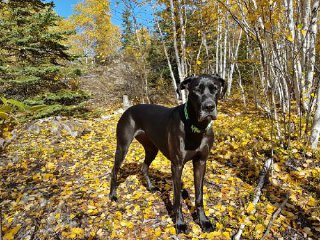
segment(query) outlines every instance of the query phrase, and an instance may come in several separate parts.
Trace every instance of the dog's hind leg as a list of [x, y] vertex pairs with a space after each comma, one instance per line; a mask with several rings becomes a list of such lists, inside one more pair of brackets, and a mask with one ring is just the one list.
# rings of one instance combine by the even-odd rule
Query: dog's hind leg
[[115, 201], [117, 201], [117, 196], [116, 192], [117, 188], [117, 174], [126, 155], [129, 147], [134, 137], [135, 131], [134, 127], [127, 118], [122, 118], [119, 122], [117, 128], [117, 143], [115, 155], [115, 159], [114, 166], [111, 173], [111, 177], [110, 192], [109, 196], [110, 200]]
[[147, 187], [149, 191], [153, 192], [157, 190], [158, 189], [154, 187], [150, 179], [148, 170], [150, 165], [155, 158], [158, 152], [158, 148], [150, 141], [144, 133], [143, 134], [137, 135], [136, 138], [143, 146], [145, 150], [145, 159], [141, 169], [143, 174], [145, 178], [147, 183]]

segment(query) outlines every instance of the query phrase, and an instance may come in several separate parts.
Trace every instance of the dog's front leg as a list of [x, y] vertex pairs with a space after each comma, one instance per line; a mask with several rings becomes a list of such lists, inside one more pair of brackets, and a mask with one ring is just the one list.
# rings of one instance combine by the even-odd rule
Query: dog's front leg
[[203, 159], [194, 159], [193, 161], [194, 175], [195, 195], [195, 201], [197, 214], [201, 229], [205, 232], [210, 232], [214, 231], [213, 225], [205, 214], [203, 204], [203, 184], [206, 167], [206, 159], [202, 160]]
[[172, 172], [173, 185], [174, 189], [174, 203], [173, 205], [175, 217], [175, 225], [176, 233], [178, 234], [182, 232], [187, 234], [188, 230], [187, 225], [185, 224], [182, 212], [181, 201], [181, 179], [183, 167], [183, 164], [177, 163], [179, 164], [172, 164], [171, 168]]

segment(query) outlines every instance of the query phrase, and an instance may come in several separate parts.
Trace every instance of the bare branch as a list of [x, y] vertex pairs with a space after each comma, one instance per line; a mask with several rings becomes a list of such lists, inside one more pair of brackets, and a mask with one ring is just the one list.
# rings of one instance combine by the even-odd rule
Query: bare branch
[[288, 201], [289, 197], [289, 194], [286, 194], [286, 198], [285, 199], [281, 204], [277, 210], [277, 211], [274, 212], [268, 224], [264, 234], [262, 238], [260, 239], [262, 240], [266, 239], [266, 238], [270, 231], [272, 225], [274, 221], [278, 216], [281, 212], [282, 210], [285, 206]]
[[[265, 182], [265, 179], [268, 174], [269, 171], [272, 167], [273, 163], [273, 159], [271, 158], [270, 158], [266, 160], [262, 170], [260, 174], [260, 176], [258, 184], [255, 190], [254, 196], [254, 200], [252, 202], [254, 206], [254, 208], [249, 214], [251, 215], [255, 213], [256, 212], [256, 208], [255, 208], [260, 199], [260, 197], [262, 193], [262, 189]], [[233, 240], [240, 240], [242, 233], [245, 227], [245, 223], [242, 224], [240, 226], [238, 231], [235, 236], [234, 234]], [[246, 222], [249, 218], [249, 216], [246, 216], [246, 220], [243, 222]]]

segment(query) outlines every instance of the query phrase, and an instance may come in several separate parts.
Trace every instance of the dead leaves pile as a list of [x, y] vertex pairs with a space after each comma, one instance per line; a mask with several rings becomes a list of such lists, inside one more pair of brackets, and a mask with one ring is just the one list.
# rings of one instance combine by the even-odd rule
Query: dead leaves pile
[[[85, 120], [63, 118], [56, 121], [41, 121], [36, 123], [37, 127], [22, 130], [20, 138], [10, 145], [5, 156], [0, 161], [2, 224], [3, 239], [168, 239], [175, 234], [172, 219], [172, 193], [170, 163], [165, 157], [159, 154], [151, 166], [150, 173], [153, 181], [160, 191], [153, 193], [148, 192], [140, 172], [140, 165], [143, 161], [144, 155], [142, 147], [136, 142], [132, 144], [121, 171], [118, 191], [119, 203], [113, 203], [108, 199], [110, 174], [113, 163], [115, 148], [115, 131], [118, 115], [113, 118]], [[216, 136], [216, 142], [208, 162], [204, 191], [205, 211], [217, 228], [213, 233], [202, 233], [198, 224], [193, 220], [194, 208], [194, 193], [192, 164], [188, 162], [184, 169], [183, 178], [185, 191], [183, 209], [190, 233], [186, 235], [178, 235], [182, 239], [229, 239], [237, 231], [240, 224], [246, 221], [246, 227], [243, 235], [243, 239], [257, 239], [261, 238], [272, 215], [284, 199], [285, 192], [290, 194], [289, 202], [272, 226], [269, 239], [286, 239], [296, 236], [302, 238], [318, 238], [320, 231], [319, 191], [320, 173], [319, 160], [315, 160], [311, 153], [304, 153], [299, 143], [294, 143], [291, 150], [277, 149], [275, 154], [276, 162], [270, 181], [264, 189], [262, 197], [257, 206], [256, 213], [246, 218], [252, 211], [252, 197], [261, 166], [266, 159], [266, 153], [270, 148], [270, 136], [267, 121], [262, 118], [253, 120], [251, 115], [234, 115], [222, 113], [214, 125]]]

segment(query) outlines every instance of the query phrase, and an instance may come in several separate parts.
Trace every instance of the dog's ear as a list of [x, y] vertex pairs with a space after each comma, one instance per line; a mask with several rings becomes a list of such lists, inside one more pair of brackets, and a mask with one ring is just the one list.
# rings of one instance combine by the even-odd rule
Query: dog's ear
[[189, 85], [193, 80], [197, 78], [197, 76], [189, 76], [191, 77], [186, 77], [179, 85], [177, 88], [177, 92], [180, 98], [181, 98], [181, 90], [188, 89]]
[[179, 86], [179, 90], [188, 89], [190, 83], [194, 80], [198, 78], [197, 76], [189, 76], [191, 77], [187, 77], [184, 79], [185, 80], [181, 82]]
[[224, 98], [227, 91], [227, 85], [224, 79], [220, 78], [219, 80], [221, 83], [221, 88], [219, 94], [220, 99], [223, 99]]
[[219, 94], [220, 99], [223, 99], [225, 96], [227, 89], [227, 85], [224, 79], [220, 77], [219, 79], [218, 79], [221, 84], [221, 86]]
[[211, 75], [213, 76], [212, 77], [220, 83], [220, 87], [219, 96], [220, 99], [223, 99], [227, 90], [227, 86], [224, 79], [219, 75], [216, 73]]
[[189, 88], [189, 84], [195, 79], [198, 77], [196, 76], [189, 76], [191, 77], [186, 77], [178, 86], [176, 92], [177, 90], [177, 93], [179, 96], [180, 99], [182, 95], [181, 94], [181, 90], [187, 89]]

